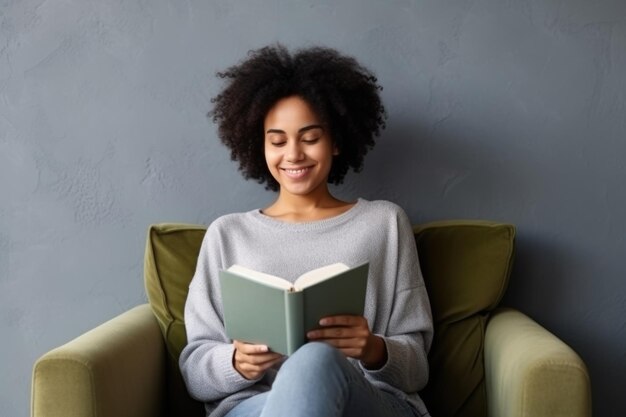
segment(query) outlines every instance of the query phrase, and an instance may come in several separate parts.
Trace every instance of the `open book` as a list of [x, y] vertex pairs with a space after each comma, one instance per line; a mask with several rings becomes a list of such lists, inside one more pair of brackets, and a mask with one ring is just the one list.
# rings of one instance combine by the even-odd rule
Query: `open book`
[[236, 265], [220, 272], [220, 279], [226, 331], [229, 338], [251, 343], [267, 345], [272, 351], [289, 355], [306, 342], [306, 332], [319, 327], [319, 320], [323, 317], [342, 314], [355, 315], [363, 315], [369, 262], [352, 268], [339, 263], [312, 270], [302, 275], [293, 284], [281, 278]]

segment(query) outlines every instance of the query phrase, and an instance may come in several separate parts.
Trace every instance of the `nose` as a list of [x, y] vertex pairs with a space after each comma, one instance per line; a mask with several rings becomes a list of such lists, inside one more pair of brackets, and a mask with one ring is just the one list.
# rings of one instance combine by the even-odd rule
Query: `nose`
[[297, 141], [288, 141], [285, 155], [285, 159], [289, 162], [295, 162], [300, 161], [304, 158], [304, 154], [302, 150], [301, 144]]

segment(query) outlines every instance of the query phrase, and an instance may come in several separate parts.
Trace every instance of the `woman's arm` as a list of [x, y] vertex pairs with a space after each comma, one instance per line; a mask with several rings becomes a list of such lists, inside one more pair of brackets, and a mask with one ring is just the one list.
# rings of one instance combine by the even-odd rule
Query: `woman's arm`
[[387, 270], [388, 276], [384, 277], [383, 285], [393, 285], [393, 296], [387, 317], [377, 321], [378, 328], [373, 328], [373, 333], [382, 338], [386, 347], [387, 359], [383, 366], [377, 369], [369, 369], [361, 364], [362, 368], [369, 379], [389, 384], [406, 392], [417, 392], [427, 384], [429, 371], [427, 356], [433, 338], [433, 326], [429, 300], [420, 269], [418, 256], [411, 224], [404, 211], [398, 208], [393, 219], [389, 220], [388, 245], [397, 245], [397, 250], [386, 251], [390, 259], [385, 259], [386, 264], [396, 266]]
[[179, 362], [181, 372], [191, 396], [201, 401], [208, 402], [218, 400], [252, 385], [257, 381], [244, 378], [235, 368], [233, 364], [235, 349], [225, 333], [221, 311], [221, 297], [217, 283], [217, 276], [221, 263], [219, 244], [220, 238], [218, 228], [214, 223], [209, 228], [202, 244], [195, 273], [189, 288], [188, 297], [185, 306], [185, 323], [188, 342], [181, 354]]

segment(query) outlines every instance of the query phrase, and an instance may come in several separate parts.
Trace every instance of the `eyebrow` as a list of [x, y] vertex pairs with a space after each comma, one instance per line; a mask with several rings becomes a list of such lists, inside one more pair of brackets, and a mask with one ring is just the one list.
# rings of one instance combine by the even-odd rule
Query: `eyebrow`
[[[297, 133], [302, 133], [307, 131], [309, 130], [316, 129], [318, 128], [323, 130], [322, 126], [318, 124], [314, 124], [312, 125], [308, 125], [299, 129]], [[282, 130], [278, 129], [268, 129], [266, 132], [267, 134], [272, 133], [285, 134], [286, 132]]]

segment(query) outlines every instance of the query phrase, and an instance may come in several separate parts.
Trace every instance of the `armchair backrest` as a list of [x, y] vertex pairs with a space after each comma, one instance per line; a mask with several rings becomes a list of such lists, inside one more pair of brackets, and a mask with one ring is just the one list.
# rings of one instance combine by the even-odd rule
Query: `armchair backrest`
[[206, 226], [185, 224], [156, 224], [149, 227], [144, 260], [144, 282], [149, 302], [162, 330], [168, 354], [166, 360], [166, 389], [163, 407], [167, 416], [203, 417], [205, 414], [203, 405], [192, 399], [187, 392], [178, 365], [179, 356], [187, 341], [184, 323], [184, 305], [187, 297], [189, 284], [194, 274], [201, 243], [206, 231]]
[[[429, 293], [435, 326], [435, 335], [429, 356], [430, 382], [422, 394], [432, 414], [441, 417], [451, 416], [468, 417], [487, 416], [483, 358], [484, 331], [489, 312], [497, 306], [506, 288], [514, 251], [514, 226], [482, 221], [447, 221], [416, 226], [414, 230], [421, 266]], [[167, 395], [164, 406], [169, 415], [204, 416], [203, 406], [188, 396], [178, 368], [178, 357], [186, 342], [184, 322], [184, 305], [206, 226], [179, 224], [158, 224], [149, 227], [144, 264], [144, 279], [149, 301], [161, 328], [167, 348]]]
[[430, 374], [428, 386], [421, 394], [433, 416], [487, 417], [487, 406], [483, 351], [486, 324], [490, 313], [499, 303], [506, 289], [513, 260], [515, 230], [512, 225], [481, 221], [442, 221], [414, 227], [420, 263], [431, 302], [435, 332], [433, 342], [429, 356]]

